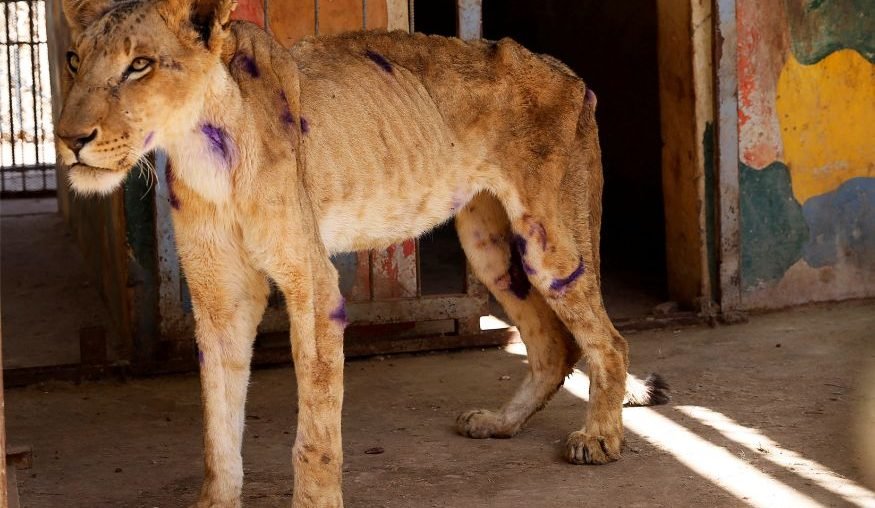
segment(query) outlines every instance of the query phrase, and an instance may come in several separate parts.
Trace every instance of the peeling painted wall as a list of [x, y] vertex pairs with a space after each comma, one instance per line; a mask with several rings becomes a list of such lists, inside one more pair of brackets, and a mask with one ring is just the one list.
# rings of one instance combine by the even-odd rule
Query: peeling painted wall
[[875, 114], [875, 4], [866, 0], [737, 0], [741, 251], [742, 306], [749, 308], [776, 307], [808, 302], [871, 296], [875, 295], [875, 144], [873, 134]]

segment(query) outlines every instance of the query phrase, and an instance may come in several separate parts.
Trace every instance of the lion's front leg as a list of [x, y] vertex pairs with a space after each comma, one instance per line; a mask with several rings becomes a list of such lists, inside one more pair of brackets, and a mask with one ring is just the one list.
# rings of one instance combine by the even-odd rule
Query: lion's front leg
[[339, 292], [337, 273], [326, 254], [317, 253], [303, 258], [310, 258], [309, 267], [296, 262], [296, 268], [284, 276], [274, 277], [284, 292], [290, 314], [292, 351], [298, 391], [298, 418], [296, 439], [292, 454], [294, 473], [293, 507], [342, 507], [341, 475], [343, 458], [341, 432], [341, 413], [343, 398], [343, 331], [346, 325], [344, 302]]
[[187, 206], [173, 215], [179, 252], [192, 298], [196, 323], [196, 336], [200, 369], [204, 426], [204, 454], [205, 476], [198, 502], [194, 506], [198, 508], [220, 508], [239, 507], [243, 478], [242, 458], [241, 453], [245, 403], [249, 377], [252, 348], [258, 325], [267, 303], [268, 287], [266, 279], [248, 260], [239, 237], [222, 219], [220, 211], [208, 206], [197, 207], [197, 202], [189, 200]]

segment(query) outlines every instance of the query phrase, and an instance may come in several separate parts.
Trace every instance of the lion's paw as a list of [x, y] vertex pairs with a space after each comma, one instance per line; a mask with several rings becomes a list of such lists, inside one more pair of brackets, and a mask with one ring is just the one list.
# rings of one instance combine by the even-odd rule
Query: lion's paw
[[604, 464], [618, 460], [621, 455], [622, 440], [616, 437], [612, 438], [608, 437], [590, 435], [583, 431], [577, 431], [570, 433], [566, 441], [566, 457], [568, 461], [574, 464]]
[[478, 409], [464, 412], [457, 418], [456, 425], [457, 430], [461, 435], [476, 439], [493, 438], [510, 438], [516, 433], [508, 429], [498, 414], [488, 410]]

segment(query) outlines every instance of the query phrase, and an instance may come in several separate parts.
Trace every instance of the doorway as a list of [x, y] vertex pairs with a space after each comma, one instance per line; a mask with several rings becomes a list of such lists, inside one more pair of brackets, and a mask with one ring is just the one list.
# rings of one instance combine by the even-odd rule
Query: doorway
[[657, 16], [655, 0], [634, 2], [634, 12], [626, 2], [606, 2], [599, 0], [485, 0], [483, 6], [483, 30], [485, 38], [495, 40], [508, 36], [535, 52], [548, 54], [560, 59], [575, 71], [598, 96], [597, 114], [605, 180], [603, 199], [602, 242], [601, 246], [603, 287], [606, 305], [612, 318], [633, 318], [649, 314], [653, 307], [667, 299], [665, 240], [661, 164], [661, 144], [657, 50]]

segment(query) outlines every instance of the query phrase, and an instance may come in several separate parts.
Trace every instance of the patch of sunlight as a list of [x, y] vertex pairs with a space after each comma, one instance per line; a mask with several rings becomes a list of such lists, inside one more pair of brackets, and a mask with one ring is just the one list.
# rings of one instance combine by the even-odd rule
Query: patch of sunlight
[[760, 452], [760, 456], [779, 466], [792, 469], [795, 474], [810, 480], [825, 489], [858, 506], [875, 506], [875, 493], [846, 478], [840, 476], [826, 467], [795, 452], [784, 449], [777, 443], [756, 430], [740, 425], [727, 416], [708, 408], [697, 406], [679, 406], [675, 409], [715, 429], [727, 438], [744, 446], [751, 450]]
[[[640, 436], [655, 446], [671, 454], [690, 469], [744, 501], [754, 506], [821, 506], [815, 500], [795, 490], [738, 458], [725, 449], [711, 443], [677, 423], [649, 408], [626, 408], [623, 417], [625, 428]], [[875, 506], [875, 493], [841, 476], [822, 465], [790, 450], [786, 450], [756, 430], [738, 424], [723, 414], [702, 406], [676, 406], [677, 410], [715, 429], [727, 438], [755, 451], [768, 450], [760, 456], [804, 478], [858, 506]], [[563, 386], [568, 392], [585, 401], [589, 399], [589, 378], [581, 371], [575, 368]], [[524, 357], [527, 350], [522, 342], [506, 345], [504, 351]]]
[[[757, 469], [735, 456], [727, 450], [711, 443], [677, 423], [649, 408], [629, 408], [624, 410], [623, 419], [625, 428], [640, 436], [656, 447], [671, 454], [680, 462], [701, 476], [748, 504], [759, 507], [773, 507], [777, 506], [808, 507], [821, 506], [818, 502]], [[564, 389], [581, 399], [588, 400], [589, 380], [583, 372], [577, 369], [565, 380]]]
[[527, 351], [525, 345], [521, 342], [515, 342], [507, 344], [503, 347], [505, 352], [516, 355], [521, 356], [527, 356]]
[[499, 318], [493, 315], [486, 315], [480, 317], [480, 330], [488, 330], [501, 329], [508, 328], [512, 326]]

